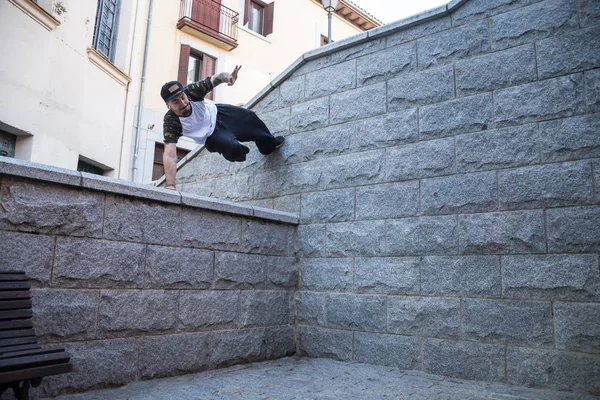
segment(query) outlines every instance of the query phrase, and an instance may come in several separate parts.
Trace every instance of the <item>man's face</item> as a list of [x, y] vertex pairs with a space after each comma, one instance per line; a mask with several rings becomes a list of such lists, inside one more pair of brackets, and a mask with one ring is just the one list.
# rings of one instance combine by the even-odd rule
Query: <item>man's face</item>
[[187, 96], [184, 91], [166, 103], [169, 108], [178, 116], [186, 116], [189, 112], [189, 101]]

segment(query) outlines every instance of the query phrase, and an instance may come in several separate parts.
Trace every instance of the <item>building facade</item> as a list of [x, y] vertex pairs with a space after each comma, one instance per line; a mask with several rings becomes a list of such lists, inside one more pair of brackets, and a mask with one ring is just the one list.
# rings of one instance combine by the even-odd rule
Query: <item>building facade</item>
[[[6, 61], [0, 68], [0, 91], [7, 94], [0, 99], [0, 155], [140, 182], [150, 182], [162, 173], [162, 117], [166, 109], [158, 93], [163, 82], [175, 79], [188, 82], [241, 65], [240, 78], [234, 87], [219, 87], [213, 95], [213, 101], [243, 104], [303, 53], [326, 43], [327, 16], [321, 4], [315, 0], [274, 1], [248, 0], [139, 0], [132, 1], [112, 0], [8, 0], [0, 3], [0, 51]], [[333, 40], [340, 40], [376, 26], [380, 22], [349, 2], [340, 2], [333, 20]], [[180, 140], [180, 156], [196, 146], [192, 141]]]
[[0, 136], [2, 144], [2, 155], [72, 169], [80, 168], [115, 177], [120, 176], [124, 137], [132, 123], [125, 110], [133, 104], [137, 83], [131, 78], [138, 66], [136, 35], [140, 32], [140, 23], [143, 19], [143, 1], [119, 2], [115, 0], [92, 1], [40, 0], [37, 4], [30, 0], [10, 0], [0, 2], [0, 52], [4, 61], [0, 69], [0, 91], [4, 94], [0, 100]]
[[[136, 169], [133, 181], [149, 182], [158, 179], [162, 174], [162, 119], [166, 110], [164, 103], [158, 94], [161, 86], [167, 81], [176, 79], [185, 84], [222, 71], [232, 71], [236, 65], [243, 65], [238, 79], [234, 87], [220, 86], [212, 94], [212, 100], [222, 103], [243, 104], [254, 96], [275, 77], [305, 52], [325, 44], [328, 28], [327, 16], [320, 2], [312, 0], [277, 1], [271, 0], [182, 0], [179, 8], [173, 7], [173, 2], [168, 0], [155, 0], [150, 35], [145, 94], [142, 100], [142, 116], [137, 143], [133, 144], [133, 164]], [[377, 20], [349, 2], [340, 2], [335, 15], [332, 19], [333, 40], [343, 39], [379, 25]], [[197, 145], [192, 141], [184, 138], [179, 141], [179, 156], [183, 156]]]

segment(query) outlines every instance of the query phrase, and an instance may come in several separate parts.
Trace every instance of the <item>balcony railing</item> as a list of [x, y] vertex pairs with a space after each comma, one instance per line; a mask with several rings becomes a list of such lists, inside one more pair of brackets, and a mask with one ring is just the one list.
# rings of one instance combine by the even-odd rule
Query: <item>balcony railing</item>
[[178, 29], [212, 42], [212, 43], [230, 50], [237, 47], [237, 26], [239, 18], [239, 13], [223, 5], [218, 1], [212, 0], [181, 0], [180, 20], [177, 25]]

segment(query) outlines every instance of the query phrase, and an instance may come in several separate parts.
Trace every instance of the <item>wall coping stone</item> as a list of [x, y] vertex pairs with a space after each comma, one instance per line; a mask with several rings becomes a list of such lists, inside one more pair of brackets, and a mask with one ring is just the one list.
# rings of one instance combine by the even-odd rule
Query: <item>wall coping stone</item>
[[188, 206], [200, 208], [208, 208], [213, 210], [242, 215], [247, 216], [253, 216], [253, 211], [252, 206], [244, 204], [233, 203], [229, 201], [212, 198], [205, 196], [197, 195], [181, 192], [181, 204]]
[[12, 175], [39, 180], [73, 186], [81, 186], [81, 174], [77, 171], [65, 169], [47, 165], [35, 163], [7, 157], [0, 156], [0, 174]]
[[398, 32], [432, 20], [437, 19], [450, 13], [446, 4], [408, 17], [404, 19], [367, 31], [369, 34], [369, 40], [372, 40]]
[[178, 192], [162, 188], [154, 188], [143, 184], [125, 181], [89, 173], [81, 172], [82, 178], [81, 187], [101, 191], [122, 195], [159, 201], [174, 204], [181, 204], [181, 196]]
[[197, 196], [152, 186], [87, 173], [6, 157], [0, 156], [0, 175], [18, 176], [35, 180], [60, 184], [145, 199], [209, 210], [244, 216], [248, 216], [268, 220], [297, 225], [300, 218], [294, 214], [217, 199], [201, 196]]
[[300, 57], [297, 59], [285, 69], [285, 70], [272, 80], [270, 84], [273, 88], [278, 86], [288, 78], [299, 68], [306, 63], [303, 57]]
[[268, 208], [260, 207], [256, 206], [252, 206], [253, 210], [253, 216], [259, 218], [269, 219], [292, 224], [299, 224], [299, 218], [296, 214], [279, 211]]

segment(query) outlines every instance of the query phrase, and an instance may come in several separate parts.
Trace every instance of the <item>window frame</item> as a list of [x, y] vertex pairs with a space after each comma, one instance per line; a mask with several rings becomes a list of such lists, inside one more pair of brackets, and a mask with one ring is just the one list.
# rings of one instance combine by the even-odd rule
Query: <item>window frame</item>
[[[264, 37], [264, 29], [265, 11], [265, 7], [264, 3], [253, 0], [250, 0], [248, 21], [247, 25], [248, 29]], [[254, 9], [259, 9], [259, 20], [258, 24], [259, 24], [258, 30], [253, 29], [254, 19]]]
[[[194, 82], [196, 82], [202, 79], [202, 75], [204, 68], [204, 59], [203, 54], [194, 51], [190, 51], [188, 59], [188, 69], [187, 78], [186, 82], [181, 82], [184, 86]], [[190, 64], [194, 59], [195, 63], [194, 64], [200, 67], [194, 70], [194, 76], [190, 81]]]

